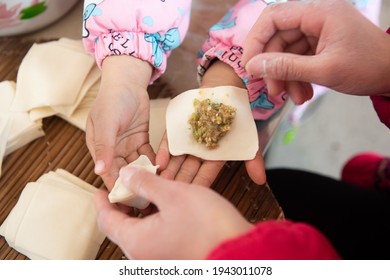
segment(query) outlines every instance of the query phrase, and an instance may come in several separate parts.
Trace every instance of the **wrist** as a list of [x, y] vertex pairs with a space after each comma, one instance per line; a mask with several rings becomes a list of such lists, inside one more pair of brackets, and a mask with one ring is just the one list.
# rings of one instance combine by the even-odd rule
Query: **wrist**
[[147, 89], [151, 79], [153, 68], [148, 62], [142, 60], [131, 56], [125, 55], [119, 55], [117, 56], [110, 56], [104, 59], [102, 66], [102, 83], [106, 84], [110, 84], [114, 86], [121, 84], [130, 84], [138, 86], [142, 88]]
[[211, 64], [203, 76], [202, 81], [200, 87], [203, 88], [210, 88], [220, 86], [234, 86], [245, 89], [245, 85], [239, 76], [235, 72], [233, 68], [229, 65], [219, 60], [217, 60]]

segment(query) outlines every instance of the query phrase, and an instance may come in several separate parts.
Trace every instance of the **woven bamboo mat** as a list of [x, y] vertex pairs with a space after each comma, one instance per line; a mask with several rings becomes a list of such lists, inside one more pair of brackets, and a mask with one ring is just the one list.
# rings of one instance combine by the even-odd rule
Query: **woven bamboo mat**
[[[0, 179], [0, 225], [4, 221], [16, 203], [24, 187], [28, 182], [35, 181], [44, 173], [61, 168], [66, 170], [98, 188], [105, 186], [100, 178], [93, 173], [94, 164], [85, 143], [85, 136], [84, 132], [61, 119], [56, 117], [51, 117], [43, 120], [44, 136], [10, 154], [3, 162], [3, 170]], [[250, 222], [255, 223], [259, 221], [270, 219], [280, 219], [284, 214], [267, 186], [261, 187], [253, 183], [247, 175], [244, 164], [240, 162], [228, 162], [223, 169], [214, 183], [212, 188], [232, 202]], [[18, 68], [25, 54], [34, 42], [30, 40], [24, 40], [20, 38], [0, 38], [0, 81], [7, 80], [16, 81]], [[106, 239], [103, 243], [96, 259], [112, 259], [116, 260], [125, 259], [122, 251], [118, 246]], [[0, 260], [9, 259], [26, 259], [26, 257], [9, 247], [5, 239], [0, 237]], [[166, 97], [171, 95], [169, 83], [159, 80], [149, 90], [151, 98]]]

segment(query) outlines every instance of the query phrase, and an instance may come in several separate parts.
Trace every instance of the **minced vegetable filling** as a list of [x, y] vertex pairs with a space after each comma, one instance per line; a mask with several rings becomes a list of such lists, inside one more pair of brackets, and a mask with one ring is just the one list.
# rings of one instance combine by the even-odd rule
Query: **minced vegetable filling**
[[192, 115], [188, 122], [191, 126], [193, 135], [199, 144], [203, 144], [210, 149], [216, 148], [220, 139], [231, 129], [231, 125], [236, 115], [236, 108], [229, 105], [225, 105], [221, 103], [214, 103], [209, 99], [201, 100], [195, 99], [194, 102], [195, 111]]

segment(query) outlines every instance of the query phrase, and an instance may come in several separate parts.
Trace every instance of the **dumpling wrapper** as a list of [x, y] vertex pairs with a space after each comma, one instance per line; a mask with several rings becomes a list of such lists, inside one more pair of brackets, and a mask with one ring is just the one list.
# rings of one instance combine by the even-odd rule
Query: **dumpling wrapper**
[[[32, 122], [29, 118], [28, 113], [23, 111], [15, 112], [10, 109], [15, 96], [16, 86], [15, 82], [11, 81], [2, 81], [0, 84], [0, 159], [2, 159], [9, 154], [24, 145], [44, 135], [42, 128], [42, 121]], [[1, 170], [1, 163], [0, 168]]]
[[100, 87], [100, 78], [95, 84], [90, 87], [80, 104], [79, 104], [77, 108], [70, 117], [62, 114], [58, 112], [57, 116], [63, 119], [73, 125], [84, 131], [86, 131], [86, 129], [87, 119], [93, 104], [94, 100], [95, 100]]
[[75, 103], [83, 83], [91, 69], [95, 64], [93, 58], [86, 53], [81, 53], [73, 48], [70, 48], [56, 41], [44, 43], [35, 43], [24, 57], [17, 74], [17, 84], [15, 100], [13, 106], [15, 110], [27, 111], [36, 108], [50, 106], [62, 106], [66, 105], [70, 106]]
[[12, 102], [14, 95], [15, 87], [15, 83], [10, 81], [4, 81], [0, 83], [0, 176], [1, 174], [3, 157], [5, 156], [7, 142], [11, 128], [9, 118], [9, 108]]
[[[173, 156], [187, 154], [196, 156], [205, 160], [250, 160], [254, 158], [259, 148], [257, 131], [256, 126], [251, 110], [247, 90], [230, 86], [222, 86], [220, 87], [189, 90], [173, 98], [168, 105], [166, 116], [166, 121], [169, 150]], [[222, 103], [236, 108], [236, 116], [231, 126], [231, 130], [218, 142], [218, 147], [213, 149], [209, 149], [203, 144], [198, 143], [193, 135], [191, 126], [188, 122], [194, 110], [194, 99], [204, 100], [208, 98], [215, 103]]]
[[35, 182], [28, 183], [24, 189], [17, 203], [0, 228], [0, 234], [4, 236], [10, 246], [32, 260], [41, 259], [62, 260], [95, 259], [105, 236], [98, 230], [96, 209], [94, 208], [93, 197], [96, 188], [64, 170], [59, 169], [55, 172], [50, 172], [43, 175]]
[[72, 105], [68, 106], [53, 106], [53, 109], [59, 114], [69, 117], [73, 116], [72, 115], [79, 106], [84, 98], [88, 95], [90, 90], [94, 91], [96, 83], [100, 85], [101, 72], [99, 68], [98, 68], [97, 65], [93, 66], [88, 75], [85, 79], [82, 85], [79, 95], [78, 95], [76, 100]]
[[122, 183], [122, 170], [128, 166], [132, 166], [138, 168], [143, 169], [150, 172], [154, 174], [156, 173], [159, 166], [154, 166], [150, 161], [148, 157], [142, 154], [138, 159], [132, 162], [120, 170], [120, 175], [116, 181], [114, 186], [108, 196], [110, 203], [120, 203], [128, 206], [133, 207], [140, 209], [145, 209], [150, 203], [149, 201], [139, 196], [137, 196], [126, 188]]

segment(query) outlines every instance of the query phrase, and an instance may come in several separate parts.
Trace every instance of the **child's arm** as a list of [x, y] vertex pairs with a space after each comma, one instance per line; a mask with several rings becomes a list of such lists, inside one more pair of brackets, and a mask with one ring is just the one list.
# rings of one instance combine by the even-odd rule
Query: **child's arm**
[[212, 26], [209, 32], [209, 37], [203, 45], [198, 55], [198, 77], [201, 83], [205, 74], [211, 65], [217, 60], [219, 60], [231, 66], [232, 69], [242, 81], [248, 91], [249, 97], [254, 118], [260, 120], [268, 119], [274, 112], [284, 104], [284, 99], [282, 95], [275, 97], [270, 97], [263, 79], [249, 75], [241, 64], [244, 43], [247, 35], [259, 16], [267, 5], [262, 1], [241, 0], [216, 24]]
[[154, 153], [149, 142], [149, 99], [147, 91], [147, 86], [159, 77], [166, 69], [167, 58], [173, 49], [179, 46], [183, 40], [188, 28], [191, 0], [152, 1], [136, 0], [120, 0], [92, 1], [100, 3], [95, 4], [90, 1], [86, 0], [83, 21], [83, 41], [86, 49], [96, 60], [97, 64], [102, 70], [102, 78], [99, 92], [90, 113], [87, 124], [86, 135], [88, 148], [95, 162], [95, 172], [101, 175], [108, 189], [112, 188], [122, 166], [138, 158], [139, 154], [145, 154], [154, 162]]
[[[267, 119], [285, 102], [281, 96], [270, 98], [268, 96], [264, 81], [260, 78], [254, 78], [246, 73], [245, 68], [241, 66], [241, 58], [243, 51], [243, 46], [246, 36], [258, 17], [267, 5], [262, 1], [241, 0], [216, 24], [212, 26], [209, 32], [209, 37], [205, 42], [198, 56], [198, 75], [201, 88], [214, 87], [225, 85], [247, 88], [252, 109], [253, 114], [256, 119]], [[166, 142], [163, 141], [157, 154], [156, 163], [159, 164], [162, 171], [161, 175], [168, 178], [210, 186], [223, 166], [224, 162], [216, 161], [202, 161], [194, 157], [188, 156], [182, 156], [180, 160], [174, 160], [170, 159]], [[262, 157], [260, 150], [255, 159], [245, 163], [248, 173], [254, 182], [262, 185], [265, 181], [264, 163]]]

